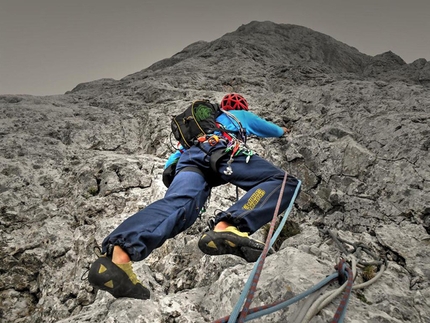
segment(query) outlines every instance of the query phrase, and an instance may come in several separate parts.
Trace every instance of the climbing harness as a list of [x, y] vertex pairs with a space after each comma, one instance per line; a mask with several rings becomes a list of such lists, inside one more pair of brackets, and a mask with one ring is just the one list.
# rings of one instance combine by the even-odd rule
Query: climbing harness
[[[293, 322], [307, 323], [325, 307], [329, 304], [337, 297], [343, 293], [340, 303], [332, 320], [331, 323], [342, 323], [345, 317], [348, 303], [352, 290], [365, 288], [373, 283], [381, 277], [386, 268], [386, 261], [377, 260], [369, 261], [360, 260], [362, 251], [375, 259], [379, 258], [367, 246], [361, 243], [351, 243], [339, 237], [330, 231], [323, 232], [329, 234], [339, 247], [343, 254], [339, 262], [335, 267], [338, 270], [324, 279], [306, 291], [290, 299], [277, 301], [266, 305], [250, 308], [251, 303], [254, 296], [263, 265], [269, 249], [273, 245], [283, 228], [300, 189], [301, 181], [299, 180], [291, 202], [284, 214], [280, 223], [273, 235], [274, 227], [277, 221], [277, 216], [281, 199], [286, 181], [287, 175], [286, 173], [281, 189], [279, 200], [272, 220], [264, 249], [254, 266], [238, 300], [230, 315], [212, 322], [215, 323], [240, 323], [258, 318], [273, 313], [299, 301], [321, 290], [332, 282], [337, 279], [341, 285], [338, 289], [327, 292], [314, 300], [310, 296], [309, 299], [314, 302], [310, 307], [306, 303], [301, 309]], [[354, 281], [357, 273], [357, 262], [359, 266], [372, 265], [380, 265], [379, 272], [370, 280], [361, 284], [354, 285]], [[353, 247], [352, 251], [348, 251], [341, 243], [345, 243]]]

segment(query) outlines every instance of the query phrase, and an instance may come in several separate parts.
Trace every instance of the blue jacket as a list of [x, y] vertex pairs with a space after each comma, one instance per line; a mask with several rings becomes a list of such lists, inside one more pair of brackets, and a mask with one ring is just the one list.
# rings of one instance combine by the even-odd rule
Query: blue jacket
[[[259, 117], [253, 113], [245, 110], [232, 110], [228, 112], [237, 118], [241, 122], [242, 126], [246, 131], [247, 136], [252, 135], [259, 137], [281, 137], [284, 133], [283, 129], [275, 124]], [[227, 132], [229, 131], [236, 132], [240, 130], [239, 126], [235, 120], [224, 113], [217, 117], [217, 122], [223, 125]], [[178, 150], [171, 154], [165, 164], [164, 168], [166, 168], [178, 159], [182, 151]]]

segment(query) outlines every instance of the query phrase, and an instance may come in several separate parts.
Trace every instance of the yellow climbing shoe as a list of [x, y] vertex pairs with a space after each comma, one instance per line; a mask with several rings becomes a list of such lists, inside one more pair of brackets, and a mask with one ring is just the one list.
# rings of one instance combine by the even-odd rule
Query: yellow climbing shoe
[[[204, 233], [197, 244], [203, 253], [210, 255], [217, 255], [230, 254], [238, 256], [244, 259], [248, 262], [255, 262], [261, 254], [265, 245], [264, 243], [253, 239], [249, 237], [248, 233], [242, 232], [232, 225], [222, 230], [212, 230]], [[268, 252], [272, 254], [272, 251]]]
[[116, 298], [125, 297], [140, 299], [150, 299], [150, 291], [142, 285], [133, 271], [131, 262], [124, 264], [114, 264], [109, 257], [100, 257], [91, 265], [88, 276], [89, 283], [94, 287], [108, 292]]

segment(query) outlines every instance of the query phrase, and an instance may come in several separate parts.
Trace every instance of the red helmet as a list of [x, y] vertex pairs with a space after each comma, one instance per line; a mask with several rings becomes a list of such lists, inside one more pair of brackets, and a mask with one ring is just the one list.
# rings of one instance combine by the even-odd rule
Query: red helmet
[[232, 93], [225, 95], [221, 101], [221, 109], [226, 110], [248, 110], [248, 104], [245, 98], [239, 94], [235, 93]]

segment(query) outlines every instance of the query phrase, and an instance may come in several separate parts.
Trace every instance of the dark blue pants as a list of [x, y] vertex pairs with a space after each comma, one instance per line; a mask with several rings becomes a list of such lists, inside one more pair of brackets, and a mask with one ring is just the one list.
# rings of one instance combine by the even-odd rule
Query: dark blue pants
[[[226, 221], [238, 227], [239, 231], [253, 233], [266, 223], [270, 222], [273, 217], [285, 172], [266, 160], [257, 155], [253, 155], [246, 164], [246, 155], [235, 156], [231, 165], [233, 172], [230, 176], [224, 174], [229, 156], [223, 157], [219, 163], [217, 181], [206, 180], [200, 173], [188, 170], [180, 171], [186, 167], [196, 167], [204, 173], [210, 170], [209, 156], [198, 147], [192, 147], [183, 153], [178, 163], [177, 173], [164, 198], [153, 203], [124, 221], [103, 242], [102, 251], [106, 252], [109, 245], [119, 245], [127, 252], [133, 261], [143, 260], [156, 248], [160, 247], [165, 241], [190, 227], [196, 220], [210, 193], [211, 187], [230, 182], [248, 192], [227, 210], [218, 214], [215, 221]], [[281, 203], [280, 211], [285, 210], [289, 205], [298, 183], [297, 179], [289, 174]], [[208, 152], [219, 147], [221, 143], [216, 147], [202, 146]]]

